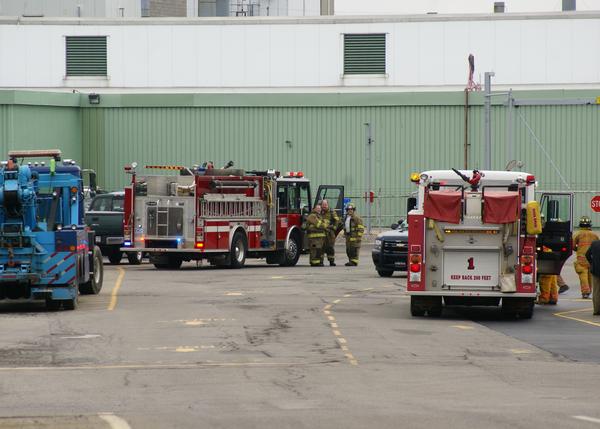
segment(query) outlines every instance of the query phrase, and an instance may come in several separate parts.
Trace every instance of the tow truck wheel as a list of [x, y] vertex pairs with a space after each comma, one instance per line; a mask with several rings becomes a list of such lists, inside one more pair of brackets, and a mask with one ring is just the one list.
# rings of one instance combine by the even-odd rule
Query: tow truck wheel
[[247, 242], [246, 238], [244, 234], [238, 231], [234, 235], [231, 246], [230, 255], [230, 268], [240, 268], [244, 266], [246, 258], [247, 252]]
[[92, 254], [90, 271], [90, 277], [88, 281], [79, 285], [79, 291], [83, 294], [98, 294], [102, 288], [103, 282], [103, 266], [102, 255], [100, 249], [95, 245]]
[[300, 241], [297, 234], [293, 233], [290, 237], [287, 247], [283, 252], [283, 262], [279, 265], [284, 266], [295, 266], [299, 260], [300, 254]]
[[379, 276], [384, 277], [392, 277], [393, 273], [393, 271], [385, 270], [377, 270]]
[[414, 317], [423, 317], [425, 313], [425, 309], [423, 305], [422, 304], [422, 297], [412, 296], [411, 297], [411, 304], [410, 302], [411, 315]]
[[142, 252], [129, 252], [128, 254], [127, 252], [127, 257], [129, 264], [134, 265], [140, 265], [142, 261], [143, 257], [143, 256]]

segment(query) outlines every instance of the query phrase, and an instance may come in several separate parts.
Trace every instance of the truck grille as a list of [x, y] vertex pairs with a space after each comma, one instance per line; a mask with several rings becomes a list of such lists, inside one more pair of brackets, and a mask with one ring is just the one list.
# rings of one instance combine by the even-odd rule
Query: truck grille
[[384, 241], [383, 244], [383, 249], [384, 253], [400, 254], [407, 253], [408, 247], [407, 248], [407, 243], [400, 241]]

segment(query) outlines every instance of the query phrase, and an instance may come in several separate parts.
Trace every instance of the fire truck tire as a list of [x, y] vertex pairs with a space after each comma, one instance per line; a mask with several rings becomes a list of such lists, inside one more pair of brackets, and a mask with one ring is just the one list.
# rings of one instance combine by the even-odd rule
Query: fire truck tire
[[533, 298], [502, 298], [502, 304], [501, 311], [505, 318], [510, 318], [530, 319], [532, 318], [535, 305]]
[[130, 265], [140, 265], [142, 261], [143, 257], [143, 256], [142, 252], [129, 252], [131, 253], [127, 253], [127, 258]]
[[292, 233], [289, 239], [287, 248], [283, 252], [281, 266], [295, 266], [299, 259], [301, 251], [301, 242], [299, 237], [297, 233]]
[[234, 234], [231, 245], [230, 254], [230, 268], [240, 268], [244, 266], [246, 258], [248, 251], [248, 247], [247, 240], [245, 236], [242, 232], [239, 231]]
[[410, 302], [411, 315], [414, 317], [423, 317], [425, 314], [425, 309], [423, 305], [422, 304], [422, 297], [412, 296], [411, 297], [411, 304]]
[[100, 249], [95, 245], [91, 257], [90, 266], [90, 277], [88, 281], [79, 285], [79, 291], [83, 294], [98, 294], [102, 288], [103, 282], [103, 268], [102, 255]]
[[384, 277], [392, 277], [393, 273], [393, 271], [383, 270], [377, 270], [379, 276]]

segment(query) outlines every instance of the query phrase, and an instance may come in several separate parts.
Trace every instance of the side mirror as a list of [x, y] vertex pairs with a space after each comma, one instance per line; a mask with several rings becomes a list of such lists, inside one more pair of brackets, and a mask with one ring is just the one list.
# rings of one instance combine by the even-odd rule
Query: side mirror
[[398, 228], [399, 224], [395, 223], [394, 222], [391, 226], [391, 229], [395, 229], [394, 230]]

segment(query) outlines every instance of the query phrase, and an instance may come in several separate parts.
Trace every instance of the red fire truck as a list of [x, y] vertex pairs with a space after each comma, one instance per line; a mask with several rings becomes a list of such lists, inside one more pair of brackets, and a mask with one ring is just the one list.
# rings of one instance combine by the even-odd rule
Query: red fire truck
[[[423, 172], [412, 176], [411, 180], [418, 185], [416, 205], [408, 214], [409, 242], [407, 293], [411, 296], [411, 312], [413, 316], [441, 316], [443, 305], [499, 305], [502, 300], [502, 312], [510, 316], [532, 318], [536, 296], [536, 274], [559, 274], [563, 263], [571, 253], [570, 235], [572, 214], [572, 197], [564, 193], [547, 193], [541, 195], [542, 209], [546, 209], [546, 220], [541, 215], [535, 192], [535, 177], [528, 173], [501, 171], [459, 171], [454, 169]], [[553, 251], [537, 266], [540, 241], [536, 241], [537, 235], [542, 233], [542, 223], [551, 230], [542, 243]]]
[[[132, 183], [125, 188], [124, 241], [124, 250], [142, 252], [149, 255], [151, 263], [160, 269], [178, 269], [184, 261], [208, 260], [211, 264], [236, 268], [243, 267], [247, 258], [266, 258], [267, 263], [293, 267], [298, 261], [300, 254], [307, 250], [306, 234], [301, 228], [304, 217], [312, 210], [310, 181], [300, 172], [290, 172], [282, 175], [276, 170], [260, 171], [247, 171], [231, 168], [222, 169], [176, 166], [146, 166], [146, 168], [161, 170], [162, 174], [136, 175], [137, 164], [124, 167], [132, 176]], [[344, 198], [344, 187], [340, 185], [323, 185], [318, 188], [315, 200], [328, 199], [331, 207], [341, 212]]]

